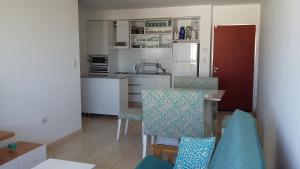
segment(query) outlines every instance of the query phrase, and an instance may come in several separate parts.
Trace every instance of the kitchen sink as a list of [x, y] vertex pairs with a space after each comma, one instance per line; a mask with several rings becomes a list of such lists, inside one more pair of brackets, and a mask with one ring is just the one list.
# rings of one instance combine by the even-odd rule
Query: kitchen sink
[[129, 72], [117, 72], [114, 74], [120, 74], [135, 75], [170, 75], [170, 73], [155, 72], [141, 72], [137, 73]]

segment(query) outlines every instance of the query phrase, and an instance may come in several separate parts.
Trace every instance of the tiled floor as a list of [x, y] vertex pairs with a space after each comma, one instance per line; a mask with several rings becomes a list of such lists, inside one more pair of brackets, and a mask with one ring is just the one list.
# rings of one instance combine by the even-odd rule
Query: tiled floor
[[[83, 117], [83, 130], [79, 133], [65, 140], [58, 145], [55, 146], [48, 150], [48, 157], [81, 162], [96, 164], [96, 169], [134, 169], [137, 164], [141, 159], [142, 154], [141, 127], [141, 121], [130, 121], [129, 126], [128, 132], [126, 136], [124, 135], [125, 121], [123, 123], [122, 129], [123, 129], [118, 142], [115, 140], [116, 136], [117, 122], [117, 118], [109, 116], [96, 116], [92, 117]], [[226, 114], [230, 114], [230, 112], [219, 112], [220, 115]], [[221, 133], [219, 129], [217, 131], [217, 137]], [[221, 122], [219, 118], [218, 123], [219, 125]]]
[[64, 141], [60, 144], [55, 146], [48, 150], [48, 156], [51, 158], [55, 158], [96, 164], [96, 169], [134, 169], [137, 164], [141, 159], [142, 150], [141, 133], [141, 122], [137, 121], [130, 121], [129, 126], [128, 132], [126, 136], [124, 136], [124, 130], [122, 130], [122, 133], [118, 142], [114, 139], [116, 138], [117, 121], [116, 117], [102, 116], [96, 117], [83, 117], [83, 130], [79, 133]]

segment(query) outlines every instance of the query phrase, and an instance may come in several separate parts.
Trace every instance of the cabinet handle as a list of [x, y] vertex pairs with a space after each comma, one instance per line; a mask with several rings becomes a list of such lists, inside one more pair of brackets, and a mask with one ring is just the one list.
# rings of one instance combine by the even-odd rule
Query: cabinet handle
[[128, 84], [128, 86], [142, 86], [139, 84]]
[[141, 95], [141, 93], [127, 93], [130, 95]]

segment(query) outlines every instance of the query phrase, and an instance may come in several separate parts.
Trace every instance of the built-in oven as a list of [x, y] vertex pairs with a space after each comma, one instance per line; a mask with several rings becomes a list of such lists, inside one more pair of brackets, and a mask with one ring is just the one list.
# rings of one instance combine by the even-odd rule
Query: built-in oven
[[109, 67], [108, 60], [108, 56], [102, 55], [92, 55], [88, 56], [90, 57], [89, 61], [90, 63], [89, 74], [92, 75], [108, 75], [109, 73]]

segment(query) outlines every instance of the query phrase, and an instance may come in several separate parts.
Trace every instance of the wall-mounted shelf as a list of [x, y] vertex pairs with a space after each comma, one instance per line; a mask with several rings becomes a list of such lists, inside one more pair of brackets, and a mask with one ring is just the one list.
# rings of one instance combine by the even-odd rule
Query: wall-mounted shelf
[[[188, 43], [197, 42], [198, 44], [200, 37], [199, 38], [200, 27], [200, 17], [185, 17], [181, 18], [173, 18], [173, 42]], [[182, 26], [185, 30], [185, 35], [183, 39], [180, 39], [180, 30]], [[176, 36], [177, 33], [177, 38], [175, 38]]]
[[173, 31], [172, 23], [172, 19], [168, 18], [163, 18], [161, 19], [153, 19], [135, 20], [131, 20], [130, 23], [130, 48], [170, 48], [172, 41], [172, 29]]
[[150, 41], [144, 40], [146, 41], [132, 41], [132, 43], [158, 43], [158, 41]]
[[[123, 46], [111, 47], [111, 49], [125, 49], [130, 48], [135, 49], [142, 48], [140, 49], [149, 48], [171, 48], [173, 43], [199, 43], [200, 21], [200, 17], [195, 16], [195, 17], [170, 18], [143, 19], [138, 19], [126, 21], [130, 24], [126, 27], [129, 34], [123, 36], [129, 38], [127, 44], [124, 48]], [[180, 27], [184, 27], [186, 31], [184, 39], [179, 38]], [[175, 37], [177, 33], [178, 38]]]
[[12, 132], [0, 131], [0, 141], [2, 141], [10, 138], [15, 136], [16, 135]]
[[184, 40], [173, 40], [173, 43], [199, 43], [199, 40], [198, 39], [192, 40], [182, 39]]

